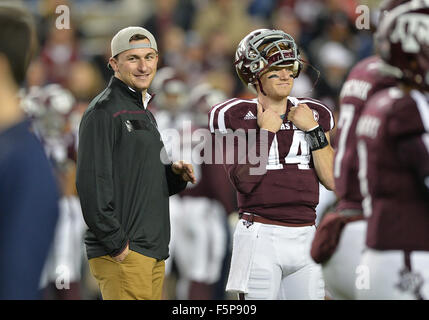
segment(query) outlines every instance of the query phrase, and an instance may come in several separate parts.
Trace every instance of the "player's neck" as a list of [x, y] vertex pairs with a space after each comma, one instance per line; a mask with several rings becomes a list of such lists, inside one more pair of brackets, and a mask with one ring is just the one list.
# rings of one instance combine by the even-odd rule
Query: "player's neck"
[[281, 115], [285, 114], [287, 105], [287, 97], [279, 99], [275, 99], [271, 97], [261, 94], [258, 96], [258, 100], [264, 108], [268, 108], [269, 107], [274, 111]]

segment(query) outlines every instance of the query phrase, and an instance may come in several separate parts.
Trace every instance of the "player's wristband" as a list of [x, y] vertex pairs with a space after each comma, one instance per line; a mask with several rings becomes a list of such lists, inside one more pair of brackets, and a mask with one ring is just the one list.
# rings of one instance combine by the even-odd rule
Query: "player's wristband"
[[310, 150], [313, 151], [326, 147], [329, 143], [326, 137], [322, 126], [320, 125], [319, 125], [315, 128], [305, 132], [305, 138], [308, 143], [310, 147]]

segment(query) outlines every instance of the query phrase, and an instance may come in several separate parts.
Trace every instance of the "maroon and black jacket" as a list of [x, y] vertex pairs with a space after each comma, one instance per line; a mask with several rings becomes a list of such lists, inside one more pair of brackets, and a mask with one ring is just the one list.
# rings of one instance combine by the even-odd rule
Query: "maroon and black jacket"
[[156, 259], [166, 259], [169, 255], [170, 228], [169, 213], [169, 196], [182, 191], [186, 186], [186, 182], [172, 172], [170, 164], [163, 164], [160, 156], [164, 146], [157, 128], [155, 119], [148, 109], [143, 105], [142, 94], [131, 89], [119, 79], [112, 77], [108, 87], [91, 102], [80, 123], [76, 182], [85, 221], [89, 227], [85, 239], [88, 259], [104, 255], [118, 255], [128, 244], [131, 250]]

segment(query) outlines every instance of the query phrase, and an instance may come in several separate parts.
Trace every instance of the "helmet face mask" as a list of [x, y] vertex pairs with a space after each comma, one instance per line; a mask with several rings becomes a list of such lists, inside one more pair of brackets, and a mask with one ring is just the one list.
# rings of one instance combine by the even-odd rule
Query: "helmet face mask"
[[242, 39], [237, 49], [236, 54], [235, 68], [238, 75], [242, 82], [251, 87], [255, 84], [263, 73], [274, 67], [280, 67], [293, 66], [293, 77], [297, 78], [302, 67], [298, 49], [294, 40], [291, 36], [280, 30], [259, 29], [252, 32]]

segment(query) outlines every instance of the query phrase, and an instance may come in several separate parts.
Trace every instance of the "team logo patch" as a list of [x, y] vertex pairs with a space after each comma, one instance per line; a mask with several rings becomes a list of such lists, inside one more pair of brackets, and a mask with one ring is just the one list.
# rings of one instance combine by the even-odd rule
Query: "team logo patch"
[[125, 125], [128, 131], [131, 132], [133, 130], [133, 126], [129, 120], [126, 120], [125, 123]]
[[257, 117], [249, 110], [247, 114], [245, 115], [244, 120], [250, 120], [257, 119]]
[[248, 228], [253, 225], [253, 222], [244, 220], [243, 223], [243, 225], [247, 228]]
[[316, 110], [312, 109], [314, 119], [317, 123], [319, 120], [319, 114]]
[[[136, 119], [134, 120], [128, 120], [124, 121], [124, 123], [126, 127], [126, 129], [130, 132], [137, 130], [150, 130], [149, 124], [143, 120]], [[151, 121], [154, 126], [155, 124]]]

